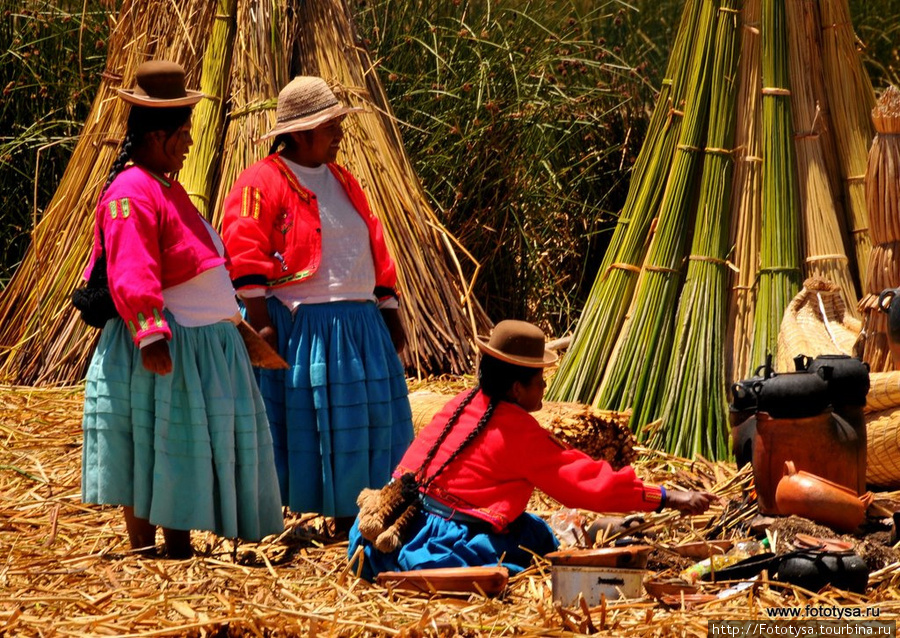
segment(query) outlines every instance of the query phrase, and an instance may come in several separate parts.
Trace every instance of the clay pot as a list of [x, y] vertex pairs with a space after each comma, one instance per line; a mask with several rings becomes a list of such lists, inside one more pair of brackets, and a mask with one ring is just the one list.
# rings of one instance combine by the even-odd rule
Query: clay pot
[[784, 474], [785, 462], [790, 460], [798, 470], [805, 470], [853, 490], [855, 495], [865, 491], [865, 441], [861, 439], [857, 430], [830, 409], [818, 415], [793, 419], [777, 419], [764, 412], [756, 413], [756, 433], [752, 446], [752, 467], [760, 514], [782, 514], [776, 503], [776, 489]]
[[865, 520], [867, 508], [875, 496], [870, 492], [860, 497], [853, 490], [813, 474], [803, 471], [797, 471], [792, 461], [786, 461], [784, 475], [777, 485], [775, 497], [778, 512], [783, 515], [797, 515], [829, 526], [836, 530], [847, 532], [853, 531]]

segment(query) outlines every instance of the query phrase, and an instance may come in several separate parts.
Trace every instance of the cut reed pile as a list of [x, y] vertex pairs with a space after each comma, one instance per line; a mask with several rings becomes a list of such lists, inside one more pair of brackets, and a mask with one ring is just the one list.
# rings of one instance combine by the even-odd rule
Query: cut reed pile
[[859, 305], [864, 315], [863, 340], [863, 358], [874, 372], [892, 371], [900, 363], [893, 360], [887, 338], [887, 315], [877, 309], [877, 297], [883, 290], [900, 286], [900, 89], [889, 85], [881, 95], [871, 114], [876, 133], [868, 155], [865, 185], [867, 207], [870, 220], [870, 236], [873, 246], [868, 272], [864, 284], [865, 294]]
[[376, 72], [376, 65], [362, 46], [354, 25], [349, 4], [343, 0], [321, 0], [314, 2], [299, 2], [296, 9], [300, 29], [297, 67], [300, 73], [320, 76], [343, 87], [348, 102], [366, 107], [366, 111], [346, 121], [343, 159], [366, 191], [374, 211], [383, 220], [388, 247], [398, 263], [399, 284], [403, 298], [401, 313], [408, 329], [410, 347], [404, 355], [407, 368], [427, 373], [450, 372], [460, 374], [471, 370], [475, 357], [473, 335], [487, 333], [491, 323], [471, 293], [471, 284], [466, 282], [456, 252], [464, 252], [441, 224], [427, 200], [405, 152], [397, 123]]
[[[885, 618], [900, 612], [900, 566], [882, 552], [866, 596], [830, 590], [817, 594], [765, 580], [750, 589], [692, 608], [667, 608], [649, 597], [594, 606], [559, 607], [553, 603], [548, 564], [544, 561], [512, 580], [506, 594], [498, 599], [468, 596], [410, 594], [369, 585], [347, 572], [346, 542], [332, 542], [324, 531], [323, 520], [311, 515], [288, 517], [286, 533], [257, 544], [238, 544], [204, 534], [195, 534], [196, 557], [185, 561], [153, 560], [129, 554], [120, 511], [80, 504], [80, 432], [81, 388], [48, 389], [1, 387], [0, 392], [0, 427], [5, 443], [0, 452], [0, 541], [5, 550], [0, 577], [0, 631], [11, 636], [232, 636], [402, 636], [427, 635], [496, 636], [501, 635], [556, 636], [602, 632], [608, 635], [649, 636], [706, 636], [708, 620], [762, 618], [767, 607], [842, 605], [878, 609]], [[653, 534], [651, 560], [662, 577], [682, 566], [666, 548], [683, 541], [735, 536], [756, 510], [746, 502], [750, 472], [736, 472], [733, 464], [682, 459], [640, 448], [636, 469], [643, 478], [685, 488], [710, 489], [723, 497], [706, 515], [684, 519], [671, 512], [647, 515], [643, 532]], [[536, 495], [531, 509], [547, 517], [560, 507], [544, 495]], [[703, 592], [720, 594], [729, 586], [706, 584]]]
[[296, 0], [219, 0], [126, 0], [110, 40], [107, 68], [90, 117], [54, 198], [34, 232], [32, 246], [13, 279], [0, 296], [0, 379], [27, 384], [65, 384], [81, 379], [97, 332], [82, 325], [68, 302], [71, 291], [79, 285], [92, 240], [93, 208], [125, 126], [126, 105], [115, 97], [115, 88], [131, 84], [135, 68], [147, 58], [169, 58], [186, 66], [189, 86], [199, 86], [213, 97], [198, 104], [193, 129], [196, 144], [182, 175], [199, 208], [218, 224], [223, 198], [241, 169], [263, 156], [267, 149], [255, 141], [273, 125], [276, 94], [295, 72], [320, 73], [349, 87], [351, 102], [367, 104], [370, 112], [349, 128], [344, 144], [351, 169], [359, 176], [376, 213], [381, 216], [392, 252], [397, 262], [404, 302], [401, 309], [411, 344], [404, 355], [407, 369], [418, 374], [468, 371], [473, 359], [472, 335], [488, 330], [490, 322], [472, 295], [457, 257], [459, 247], [437, 221], [413, 175], [371, 61], [356, 46], [348, 5], [336, 0], [307, 3]]

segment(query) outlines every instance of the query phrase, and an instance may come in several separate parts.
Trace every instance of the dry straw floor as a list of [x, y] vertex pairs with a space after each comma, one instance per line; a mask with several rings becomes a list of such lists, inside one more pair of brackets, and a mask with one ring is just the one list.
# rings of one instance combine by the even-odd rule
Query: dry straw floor
[[[596, 633], [642, 636], [706, 636], [708, 620], [765, 618], [765, 606], [814, 605], [878, 606], [882, 618], [895, 616], [900, 609], [900, 569], [895, 551], [876, 539], [853, 539], [874, 568], [866, 597], [829, 589], [817, 594], [765, 580], [756, 586], [692, 609], [668, 608], [651, 598], [566, 609], [553, 604], [548, 564], [540, 564], [513, 580], [502, 598], [414, 594], [370, 585], [347, 571], [346, 544], [329, 538], [324, 520], [314, 516], [288, 516], [285, 534], [258, 544], [238, 544], [206, 534], [194, 534], [195, 558], [179, 561], [131, 555], [119, 511], [80, 503], [81, 388], [47, 389], [0, 387], [0, 568], [0, 636], [332, 636], [513, 635], [546, 636]], [[665, 548], [682, 540], [733, 535], [755, 512], [747, 497], [750, 476], [735, 471], [733, 464], [683, 460], [647, 453], [637, 462], [638, 473], [646, 479], [715, 490], [724, 497], [706, 516], [683, 519], [669, 513], [648, 516], [645, 530], [655, 547], [650, 567], [672, 574], [685, 564]], [[532, 508], [548, 516], [559, 506], [538, 494]], [[728, 584], [704, 586], [707, 593], [724, 593]]]

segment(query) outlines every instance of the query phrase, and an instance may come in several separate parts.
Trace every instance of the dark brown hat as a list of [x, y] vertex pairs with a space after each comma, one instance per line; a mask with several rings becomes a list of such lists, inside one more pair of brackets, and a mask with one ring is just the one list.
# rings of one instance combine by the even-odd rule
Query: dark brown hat
[[132, 104], [148, 107], [167, 108], [189, 106], [194, 104], [206, 96], [201, 92], [186, 90], [185, 85], [185, 70], [178, 64], [170, 61], [160, 60], [153, 60], [142, 63], [135, 73], [135, 89], [117, 89], [119, 97]]
[[515, 320], [503, 320], [494, 327], [489, 340], [484, 337], [476, 337], [476, 343], [481, 351], [504, 362], [525, 367], [543, 368], [554, 364], [557, 360], [557, 354], [545, 348], [545, 338], [543, 332], [536, 326], [527, 322]]

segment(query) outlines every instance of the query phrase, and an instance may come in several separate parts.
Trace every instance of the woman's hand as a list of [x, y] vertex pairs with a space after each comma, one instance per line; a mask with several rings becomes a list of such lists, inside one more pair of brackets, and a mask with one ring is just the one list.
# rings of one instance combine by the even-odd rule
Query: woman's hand
[[710, 506], [714, 502], [719, 501], [718, 496], [708, 492], [673, 490], [666, 490], [666, 507], [678, 510], [683, 513], [694, 515], [704, 513]]
[[172, 372], [173, 366], [168, 346], [168, 342], [164, 339], [160, 339], [147, 345], [140, 350], [142, 362], [145, 369], [152, 373], [162, 375], [166, 375]]
[[402, 354], [407, 345], [407, 338], [404, 326], [400, 316], [399, 310], [386, 308], [381, 310], [382, 316], [388, 328], [394, 348], [398, 354]]
[[278, 341], [277, 332], [271, 320], [268, 310], [266, 297], [260, 295], [260, 297], [241, 298], [247, 312], [247, 320], [250, 324], [265, 341], [277, 352], [278, 350]]

